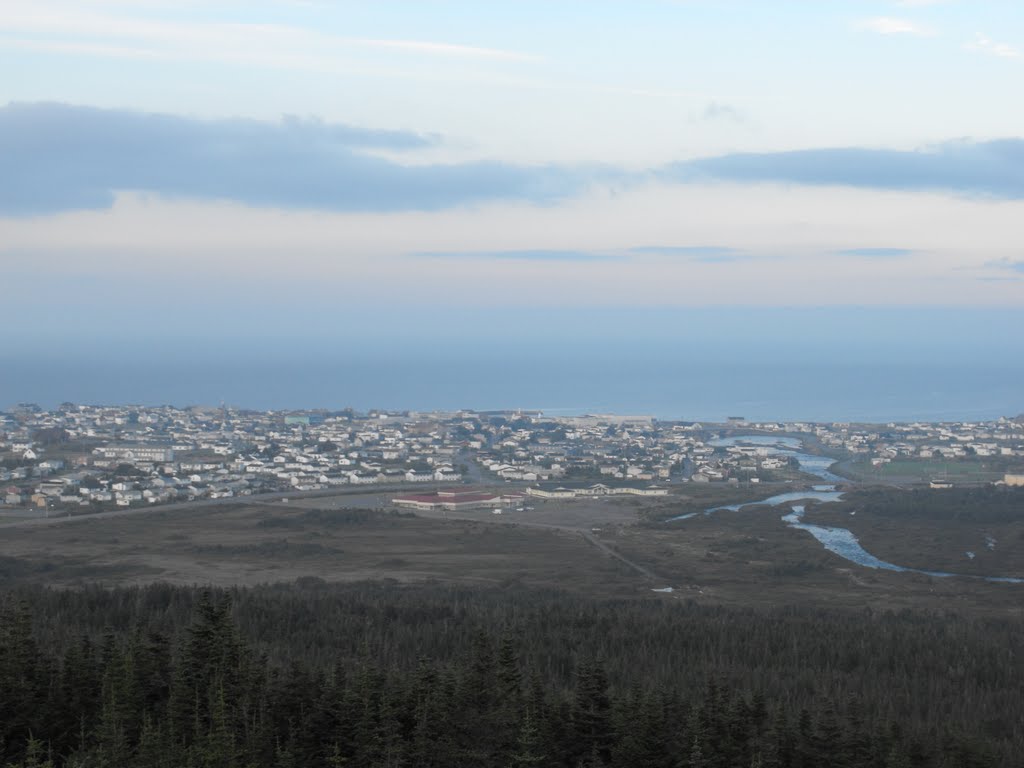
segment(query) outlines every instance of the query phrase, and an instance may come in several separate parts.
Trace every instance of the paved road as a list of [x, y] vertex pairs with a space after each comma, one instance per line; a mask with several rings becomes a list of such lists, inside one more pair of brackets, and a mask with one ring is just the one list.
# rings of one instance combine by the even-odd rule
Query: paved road
[[208, 499], [122, 508], [76, 515], [55, 515], [18, 520], [0, 524], [0, 529], [9, 528], [54, 525], [87, 520], [107, 519], [149, 514], [156, 512], [175, 512], [215, 506], [257, 504], [263, 502], [280, 502], [284, 499], [302, 499], [351, 495], [368, 495], [380, 493], [388, 494], [409, 491], [409, 486], [366, 486], [343, 489], [327, 489], [303, 492], [277, 492], [217, 499]]
[[461, 451], [455, 458], [455, 465], [465, 464], [468, 471], [465, 476], [465, 480], [472, 484], [486, 484], [490, 481], [493, 482], [494, 478], [485, 478], [482, 473], [481, 467], [476, 460], [475, 454], [467, 451]]

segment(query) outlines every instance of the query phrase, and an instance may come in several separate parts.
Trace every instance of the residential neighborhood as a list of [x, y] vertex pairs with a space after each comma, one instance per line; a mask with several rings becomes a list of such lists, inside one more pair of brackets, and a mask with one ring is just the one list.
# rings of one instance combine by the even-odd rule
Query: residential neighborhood
[[802, 479], [794, 458], [763, 445], [722, 443], [722, 436], [740, 434], [799, 437], [806, 450], [876, 470], [900, 460], [986, 460], [1005, 469], [1012, 483], [1024, 461], [1024, 425], [1019, 418], [972, 423], [918, 423], [875, 425], [747, 422], [739, 416], [723, 424], [660, 421], [652, 418], [613, 415], [549, 416], [537, 411], [465, 411], [420, 413], [405, 411], [255, 411], [224, 407], [187, 407], [95, 406], [66, 403], [51, 411], [26, 403], [0, 413], [0, 504], [7, 509], [66, 512], [275, 493], [322, 491], [353, 486], [424, 487], [430, 490], [409, 492], [424, 498], [451, 484], [495, 485], [509, 483], [538, 498], [566, 498], [617, 493], [661, 495], [682, 483], [771, 483]]

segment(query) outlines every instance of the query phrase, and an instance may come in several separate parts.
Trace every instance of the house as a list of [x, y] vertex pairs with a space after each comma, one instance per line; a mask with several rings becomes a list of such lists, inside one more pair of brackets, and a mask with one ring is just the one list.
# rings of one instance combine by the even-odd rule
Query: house
[[1013, 487], [1024, 487], [1024, 473], [1005, 473], [1003, 482], [1008, 486]]
[[532, 487], [527, 489], [527, 494], [541, 498], [563, 498], [570, 499], [575, 498], [576, 494], [575, 490], [564, 488], [557, 488], [553, 490], [546, 490]]
[[448, 467], [439, 467], [434, 473], [433, 477], [436, 481], [453, 482], [461, 480], [462, 478], [461, 474]]

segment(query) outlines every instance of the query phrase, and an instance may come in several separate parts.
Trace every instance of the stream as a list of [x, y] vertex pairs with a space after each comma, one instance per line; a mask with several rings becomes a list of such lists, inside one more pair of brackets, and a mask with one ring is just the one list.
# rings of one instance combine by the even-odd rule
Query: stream
[[[802, 522], [805, 505], [791, 505], [791, 512], [782, 517], [789, 527], [808, 532], [826, 549], [853, 563], [867, 568], [923, 574], [934, 577], [947, 578], [956, 576], [1002, 583], [1024, 583], [1024, 578], [1008, 577], [985, 577], [905, 567], [882, 560], [865, 550], [853, 532], [844, 528], [814, 525]], [[795, 457], [802, 472], [815, 476], [829, 483], [844, 481], [829, 470], [834, 460], [800, 452], [801, 442], [798, 438], [755, 435], [724, 438], [710, 441], [710, 445], [717, 447], [748, 445], [764, 448], [771, 454]], [[709, 508], [702, 513], [708, 516], [718, 511], [737, 511], [743, 507], [755, 505], [776, 506], [797, 501], [815, 500], [824, 503], [838, 502], [844, 494], [831, 485], [818, 485], [807, 491], [798, 491], [774, 495], [763, 500]], [[670, 518], [665, 522], [681, 521], [699, 514], [694, 512]]]

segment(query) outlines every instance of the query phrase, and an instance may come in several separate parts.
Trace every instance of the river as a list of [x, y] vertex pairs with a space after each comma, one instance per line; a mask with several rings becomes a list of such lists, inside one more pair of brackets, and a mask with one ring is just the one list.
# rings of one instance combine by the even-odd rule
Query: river
[[[991, 576], [985, 577], [911, 568], [884, 561], [865, 550], [853, 532], [845, 528], [813, 525], [802, 521], [805, 505], [791, 505], [791, 511], [781, 518], [791, 528], [808, 532], [827, 550], [862, 567], [902, 572], [918, 573], [934, 577], [947, 578], [957, 576], [994, 582], [1024, 584], [1024, 578]], [[715, 447], [727, 447], [739, 445], [751, 445], [767, 449], [770, 455], [784, 455], [796, 458], [801, 470], [828, 482], [839, 482], [843, 479], [831, 472], [832, 459], [800, 452], [802, 444], [798, 438], [758, 435], [748, 435], [716, 439], [708, 442]], [[709, 508], [702, 514], [710, 515], [718, 511], [736, 511], [746, 506], [759, 505], [772, 507], [797, 501], [815, 500], [821, 503], [838, 502], [844, 494], [830, 485], [818, 485], [807, 491], [799, 491], [773, 495], [762, 500]], [[666, 522], [681, 521], [692, 517], [699, 513], [689, 513], [670, 518]]]

